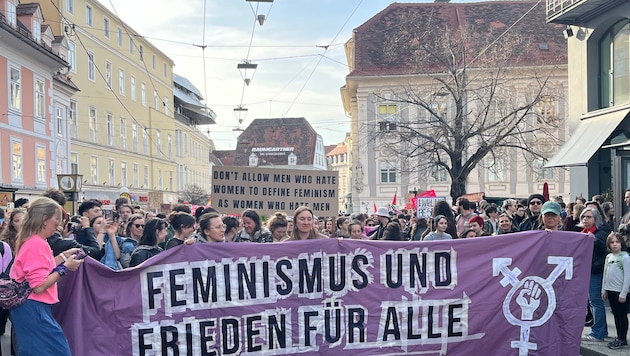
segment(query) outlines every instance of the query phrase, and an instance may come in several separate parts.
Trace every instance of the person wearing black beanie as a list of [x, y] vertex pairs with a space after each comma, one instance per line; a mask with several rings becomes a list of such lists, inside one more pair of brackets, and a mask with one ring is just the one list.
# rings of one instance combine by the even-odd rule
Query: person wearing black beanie
[[541, 211], [542, 205], [546, 200], [544, 196], [540, 194], [531, 194], [528, 199], [528, 203], [529, 215], [519, 226], [519, 231], [523, 231], [534, 230], [539, 228], [539, 216]]

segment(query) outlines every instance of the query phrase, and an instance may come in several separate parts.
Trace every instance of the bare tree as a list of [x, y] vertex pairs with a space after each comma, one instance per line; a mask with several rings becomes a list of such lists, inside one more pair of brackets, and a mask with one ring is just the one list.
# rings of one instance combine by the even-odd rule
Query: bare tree
[[[399, 106], [396, 118], [381, 114], [376, 123], [367, 124], [368, 141], [374, 140], [380, 148], [385, 148], [407, 162], [400, 165], [425, 177], [436, 171], [445, 172], [451, 179], [450, 195], [454, 199], [466, 193], [466, 182], [473, 169], [486, 162], [497, 162], [517, 152], [530, 163], [536, 158], [548, 158], [549, 147], [539, 143], [554, 138], [558, 124], [548, 102], [551, 77], [563, 69], [562, 59], [557, 60], [560, 66], [550, 65], [547, 57], [545, 66], [533, 64], [531, 58], [526, 58], [529, 46], [539, 46], [528, 37], [511, 32], [488, 34], [469, 28], [454, 30], [443, 24], [419, 24], [411, 17], [400, 24], [404, 31], [392, 31], [383, 46], [382, 61], [396, 64], [402, 51], [412, 56], [418, 70], [388, 96], [375, 92], [378, 102], [394, 102]], [[487, 168], [492, 171], [504, 169], [491, 163]], [[402, 108], [407, 110], [406, 115], [399, 115]]]
[[179, 197], [179, 202], [187, 202], [191, 204], [198, 205], [206, 205], [209, 198], [209, 194], [202, 188], [196, 185], [187, 185], [184, 190], [180, 192]]

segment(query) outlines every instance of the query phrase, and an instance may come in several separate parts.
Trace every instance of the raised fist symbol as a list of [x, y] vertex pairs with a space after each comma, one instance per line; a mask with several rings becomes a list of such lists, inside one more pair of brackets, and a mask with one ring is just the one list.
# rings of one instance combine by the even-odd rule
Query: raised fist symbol
[[541, 288], [535, 281], [531, 280], [525, 283], [520, 291], [516, 300], [522, 310], [521, 316], [521, 320], [532, 320], [534, 312], [540, 306], [540, 302]]

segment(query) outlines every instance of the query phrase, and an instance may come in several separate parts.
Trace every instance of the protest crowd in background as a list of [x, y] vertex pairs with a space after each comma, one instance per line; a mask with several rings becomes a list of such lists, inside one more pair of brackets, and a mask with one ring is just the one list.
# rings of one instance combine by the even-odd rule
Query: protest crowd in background
[[[278, 212], [271, 216], [261, 216], [256, 210], [247, 209], [238, 216], [227, 216], [211, 207], [200, 207], [194, 211], [187, 205], [176, 205], [170, 213], [146, 212], [123, 198], [117, 199], [115, 211], [103, 211], [101, 202], [93, 199], [82, 201], [75, 215], [64, 211], [56, 231], [46, 239], [54, 256], [69, 257], [63, 252], [81, 248], [90, 257], [100, 261], [114, 271], [136, 266], [166, 249], [198, 243], [280, 243], [291, 240], [326, 238], [339, 238], [402, 241], [443, 240], [508, 234], [520, 231], [540, 229], [588, 232], [595, 236], [589, 295], [589, 307], [585, 308], [586, 322], [593, 330], [586, 338], [603, 341], [607, 334], [603, 297], [614, 298], [618, 336], [607, 347], [614, 348], [626, 347], [628, 303], [626, 297], [630, 288], [630, 258], [625, 251], [630, 237], [630, 212], [623, 217], [619, 226], [614, 226], [613, 219], [615, 213], [611, 203], [596, 195], [589, 201], [581, 197], [565, 205], [561, 197], [549, 199], [540, 194], [532, 194], [526, 199], [506, 199], [500, 206], [482, 201], [476, 203], [464, 198], [457, 199], [452, 206], [444, 200], [436, 201], [430, 217], [418, 217], [414, 210], [375, 206], [372, 214], [363, 213], [348, 215], [315, 216], [308, 207], [302, 206], [294, 211]], [[11, 212], [5, 211], [0, 236], [4, 249], [2, 262], [4, 271], [16, 253], [16, 237], [20, 229], [20, 222], [28, 216], [29, 201], [24, 199]], [[63, 207], [65, 203], [64, 192], [51, 188], [43, 194]], [[9, 313], [3, 310], [0, 328], [2, 332]], [[625, 202], [630, 207], [630, 190], [625, 192]]]

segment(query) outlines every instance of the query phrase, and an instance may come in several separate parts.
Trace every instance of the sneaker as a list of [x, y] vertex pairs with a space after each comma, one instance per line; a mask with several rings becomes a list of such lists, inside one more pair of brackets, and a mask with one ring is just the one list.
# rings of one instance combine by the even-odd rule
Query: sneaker
[[611, 347], [620, 341], [618, 338], [617, 339], [616, 337], [613, 341], [608, 343], [607, 346], [609, 348], [613, 348]]
[[608, 343], [608, 348], [613, 349], [619, 349], [625, 346], [627, 346], [627, 341], [623, 341], [617, 339], [609, 344]]
[[591, 335], [586, 335], [582, 337], [583, 342], [584, 341], [604, 341], [604, 339], [599, 339]]

